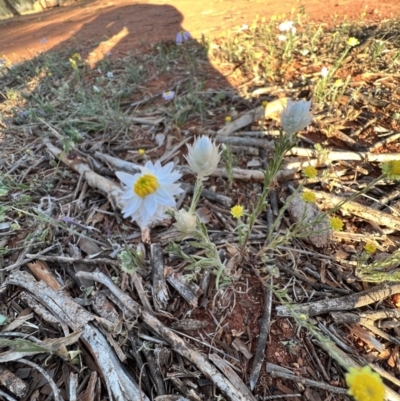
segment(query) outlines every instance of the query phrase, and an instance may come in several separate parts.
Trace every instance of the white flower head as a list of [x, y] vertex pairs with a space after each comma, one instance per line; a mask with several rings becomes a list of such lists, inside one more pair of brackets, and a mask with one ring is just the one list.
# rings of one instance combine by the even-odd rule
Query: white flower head
[[311, 100], [307, 101], [302, 101], [294, 102], [290, 99], [288, 99], [286, 108], [282, 111], [281, 116], [281, 124], [286, 134], [291, 135], [296, 133], [300, 131], [310, 124], [313, 117], [310, 111], [311, 104]]
[[278, 29], [282, 32], [286, 32], [291, 30], [293, 26], [293, 21], [283, 21], [278, 27]]
[[172, 170], [175, 163], [171, 162], [162, 167], [158, 160], [154, 164], [150, 161], [147, 161], [144, 167], [138, 166], [141, 172], [133, 175], [122, 172], [116, 172], [117, 177], [125, 185], [124, 192], [121, 198], [124, 205], [122, 212], [124, 218], [130, 217], [142, 228], [146, 227], [152, 222], [159, 221], [166, 217], [165, 212], [169, 207], [175, 207], [176, 203], [174, 197], [183, 192], [181, 187], [175, 183], [182, 175]]
[[182, 209], [178, 211], [177, 211], [174, 216], [176, 220], [176, 222], [174, 225], [177, 230], [183, 234], [188, 235], [192, 233], [196, 228], [197, 219], [196, 215], [190, 212], [183, 209]]
[[208, 136], [203, 135], [202, 137], [196, 139], [192, 146], [187, 144], [188, 150], [188, 154], [189, 155], [185, 156], [188, 163], [193, 172], [194, 172], [202, 179], [205, 177], [210, 176], [216, 169], [220, 160], [219, 146], [212, 142]]
[[326, 78], [328, 76], [328, 72], [329, 72], [327, 67], [324, 66], [324, 68], [323, 66], [320, 73], [322, 78]]
[[287, 37], [284, 35], [277, 35], [278, 40], [281, 41], [286, 41]]
[[163, 92], [162, 94], [162, 98], [166, 101], [168, 101], [173, 100], [175, 96], [175, 92], [173, 91], [166, 91], [168, 92]]
[[100, 89], [95, 85], [93, 85], [93, 91], [96, 93], [100, 93]]
[[114, 75], [112, 71], [108, 71], [107, 73], [107, 77], [110, 78], [110, 79], [114, 77]]

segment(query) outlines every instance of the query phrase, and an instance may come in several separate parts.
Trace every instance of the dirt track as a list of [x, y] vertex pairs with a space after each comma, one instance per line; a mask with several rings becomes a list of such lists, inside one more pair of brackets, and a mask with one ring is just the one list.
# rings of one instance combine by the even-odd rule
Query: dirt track
[[[222, 0], [206, 1], [180, 0], [135, 2], [124, 0], [118, 0], [113, 2], [97, 1], [87, 1], [35, 14], [15, 18], [0, 23], [0, 55], [4, 55], [14, 61], [33, 57], [36, 53], [64, 47], [69, 42], [87, 46], [92, 50], [103, 53], [110, 51], [115, 55], [146, 45], [163, 40], [173, 39], [177, 31], [183, 28], [191, 32], [195, 38], [200, 38], [203, 31], [208, 37], [232, 27], [250, 23], [257, 14], [269, 18], [268, 16], [285, 13], [288, 17], [292, 8], [297, 12], [302, 5], [311, 19], [331, 24], [335, 15], [341, 18], [346, 16], [350, 19], [358, 19], [367, 5], [365, 18], [372, 20], [400, 16], [400, 2], [396, 0], [371, 0], [367, 2], [360, 0], [304, 0], [300, 1], [290, 0], [281, 3], [271, 0]], [[99, 48], [95, 46], [102, 41], [108, 41]]]

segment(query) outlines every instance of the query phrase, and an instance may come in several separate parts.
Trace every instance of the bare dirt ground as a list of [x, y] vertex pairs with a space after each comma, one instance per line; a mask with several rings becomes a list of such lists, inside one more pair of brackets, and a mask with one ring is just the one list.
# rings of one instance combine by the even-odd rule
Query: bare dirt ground
[[[337, 19], [359, 19], [363, 11], [367, 20], [376, 21], [397, 16], [400, 12], [400, 2], [396, 0], [372, 0], [368, 1], [358, 0], [289, 0], [282, 2], [270, 0], [228, 0], [200, 1], [186, 0], [134, 2], [122, 0], [118, 1], [89, 1], [76, 3], [65, 7], [57, 8], [41, 13], [14, 18], [0, 23], [0, 54], [14, 61], [30, 58], [39, 52], [62, 49], [69, 43], [83, 45], [98, 53], [97, 57], [102, 53], [112, 52], [114, 57], [150, 44], [175, 38], [176, 32], [183, 28], [191, 33], [198, 40], [203, 32], [207, 36], [212, 36], [231, 28], [245, 24], [250, 24], [256, 15], [268, 18], [272, 15], [289, 14], [292, 8], [298, 9], [303, 6], [312, 20], [331, 24]], [[107, 45], [97, 46], [99, 42], [107, 41]]]

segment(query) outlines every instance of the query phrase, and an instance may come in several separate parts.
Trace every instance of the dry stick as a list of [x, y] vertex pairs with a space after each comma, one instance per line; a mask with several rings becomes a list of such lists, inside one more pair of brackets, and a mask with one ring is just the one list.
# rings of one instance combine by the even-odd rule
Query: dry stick
[[58, 244], [54, 244], [49, 247], [41, 251], [36, 254], [28, 254], [34, 257], [27, 257], [26, 259], [20, 260], [11, 265], [7, 266], [6, 268], [0, 269], [0, 272], [5, 271], [9, 271], [17, 268], [24, 265], [29, 262], [33, 260], [38, 258], [39, 256], [44, 254], [52, 250], [57, 247], [58, 247]]
[[212, 361], [221, 371], [225, 373], [225, 374], [234, 385], [246, 396], [248, 401], [257, 401], [253, 395], [250, 391], [245, 385], [238, 375], [229, 365], [226, 361], [216, 354], [210, 354], [209, 357]]
[[211, 364], [207, 358], [177, 335], [171, 330], [163, 325], [159, 320], [147, 312], [138, 304], [122, 291], [106, 276], [103, 273], [97, 272], [90, 273], [86, 272], [78, 272], [77, 276], [94, 280], [103, 284], [132, 312], [136, 314], [140, 314], [143, 321], [157, 334], [168, 342], [173, 347], [174, 351], [181, 355], [192, 363], [207, 377], [232, 401], [246, 401], [246, 397], [223, 375]]
[[151, 261], [152, 269], [153, 299], [156, 310], [163, 310], [166, 308], [169, 299], [168, 288], [164, 274], [163, 251], [160, 243], [151, 244]]
[[96, 188], [107, 194], [118, 208], [122, 210], [124, 206], [121, 201], [121, 196], [123, 192], [121, 188], [111, 180], [107, 179], [92, 171], [88, 164], [79, 158], [69, 159], [66, 153], [53, 145], [48, 138], [44, 138], [43, 140], [47, 148], [56, 158], [60, 159], [63, 163], [83, 176], [84, 178], [92, 188]]
[[306, 344], [308, 349], [311, 353], [313, 357], [316, 364], [317, 364], [320, 371], [324, 377], [325, 380], [329, 381], [330, 379], [320, 359], [317, 354], [314, 346], [308, 337], [306, 335], [305, 340]]
[[59, 390], [58, 390], [57, 386], [51, 377], [47, 373], [47, 372], [38, 365], [24, 358], [22, 358], [16, 361], [27, 365], [39, 371], [44, 377], [48, 382], [53, 392], [54, 400], [57, 401], [64, 401], [60, 394]]
[[152, 386], [148, 372], [147, 368], [144, 363], [141, 355], [139, 351], [140, 346], [139, 345], [139, 340], [136, 335], [129, 331], [128, 336], [131, 343], [131, 348], [130, 352], [136, 362], [138, 370], [142, 373], [140, 377], [148, 394], [151, 394], [152, 390]]
[[27, 254], [26, 256], [32, 260], [34, 259], [39, 260], [51, 262], [57, 262], [72, 263], [70, 264], [77, 263], [81, 263], [91, 265], [108, 264], [118, 268], [121, 264], [117, 261], [105, 258], [84, 259], [80, 258], [69, 257], [59, 256], [46, 256], [38, 254]]
[[365, 306], [382, 300], [394, 294], [400, 293], [400, 283], [384, 283], [384, 284], [377, 286], [366, 291], [338, 298], [324, 300], [308, 304], [297, 306], [292, 306], [290, 311], [285, 305], [281, 305], [276, 308], [278, 316], [292, 316], [293, 313], [300, 314], [304, 314], [309, 317], [315, 316], [333, 311], [341, 311], [350, 310]]
[[[400, 218], [380, 211], [367, 206], [365, 206], [353, 201], [349, 201], [342, 204], [340, 208], [349, 212], [354, 215], [358, 216], [368, 221], [372, 221], [379, 225], [383, 225], [398, 231], [400, 231]], [[316, 195], [317, 200], [319, 200], [322, 208], [332, 209], [333, 208], [340, 203], [344, 202], [346, 200], [344, 198], [333, 195], [319, 191], [308, 190]]]
[[[201, 196], [206, 199], [210, 201], [218, 203], [225, 206], [230, 207], [232, 204], [232, 199], [229, 197], [210, 190], [204, 189], [203, 189], [201, 193]], [[194, 186], [186, 183], [181, 183], [181, 187], [189, 194], [193, 194], [194, 188]]]
[[68, 390], [69, 394], [69, 401], [77, 401], [77, 393], [78, 375], [76, 374], [71, 372], [70, 375], [69, 386]]
[[277, 377], [289, 380], [300, 383], [307, 386], [320, 388], [329, 392], [339, 394], [347, 394], [349, 390], [345, 388], [341, 388], [330, 385], [323, 382], [318, 382], [313, 380], [298, 376], [281, 372], [271, 371], [271, 377]]
[[250, 389], [254, 390], [255, 387], [258, 380], [261, 369], [265, 356], [265, 351], [267, 340], [269, 333], [271, 315], [272, 303], [272, 291], [273, 279], [270, 275], [267, 280], [265, 291], [264, 310], [263, 316], [260, 322], [260, 332], [257, 345], [255, 356], [253, 363], [251, 372], [249, 377], [249, 381]]
[[383, 162], [396, 160], [400, 160], [400, 153], [375, 154], [367, 152], [353, 152], [331, 151], [325, 156], [325, 153], [322, 157], [321, 153], [313, 149], [308, 149], [295, 147], [285, 154], [288, 156], [293, 155], [311, 158], [315, 158], [326, 159], [332, 161], [354, 160], [358, 161], [371, 162]]
[[7, 401], [17, 401], [17, 400], [1, 390], [0, 391], [0, 396], [1, 396]]

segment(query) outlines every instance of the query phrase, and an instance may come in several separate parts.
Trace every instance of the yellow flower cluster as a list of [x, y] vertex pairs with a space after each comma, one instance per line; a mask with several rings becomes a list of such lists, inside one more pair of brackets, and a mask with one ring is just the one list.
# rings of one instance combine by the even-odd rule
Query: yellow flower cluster
[[230, 213], [231, 211], [231, 215], [235, 218], [238, 219], [242, 217], [244, 213], [244, 209], [243, 206], [239, 205], [236, 205], [232, 207]]
[[309, 191], [305, 191], [302, 195], [302, 200], [309, 203], [314, 203], [316, 200], [316, 195], [313, 193]]
[[400, 160], [394, 160], [386, 162], [385, 162], [380, 165], [382, 172], [388, 179], [395, 180], [400, 180]]
[[334, 231], [341, 231], [343, 230], [344, 222], [339, 218], [335, 217], [331, 217], [329, 220], [330, 226]]
[[349, 372], [345, 376], [347, 384], [349, 388], [348, 394], [354, 397], [356, 401], [384, 401], [385, 389], [381, 378], [378, 373], [373, 372], [369, 366], [366, 366], [360, 369], [353, 368], [349, 368]]
[[303, 175], [307, 178], [314, 178], [316, 177], [318, 172], [317, 171], [315, 167], [311, 166], [306, 166], [302, 171]]
[[375, 245], [371, 243], [366, 243], [364, 247], [362, 248], [364, 249], [366, 253], [371, 254], [371, 255], [375, 253], [377, 249]]

